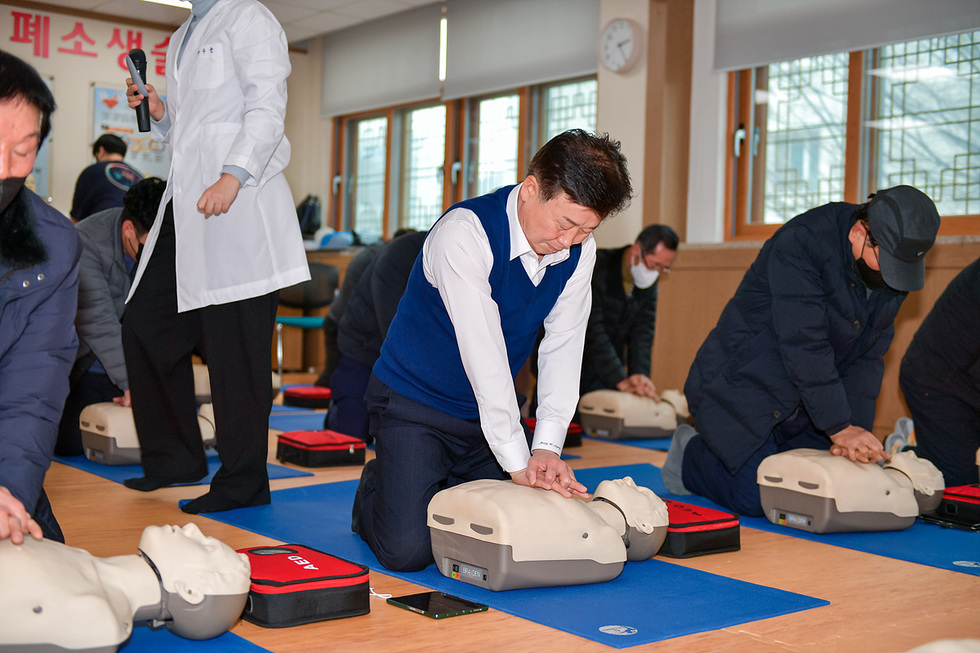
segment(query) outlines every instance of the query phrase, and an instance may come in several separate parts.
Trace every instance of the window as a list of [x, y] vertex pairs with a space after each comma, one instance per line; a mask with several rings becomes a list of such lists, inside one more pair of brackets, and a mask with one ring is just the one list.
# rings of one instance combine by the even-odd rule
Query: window
[[443, 175], [446, 135], [446, 106], [440, 105], [408, 111], [404, 133], [404, 153], [402, 171], [402, 188], [398, 226], [420, 230], [427, 230], [443, 212]]
[[597, 79], [588, 79], [581, 81], [551, 85], [544, 88], [542, 138], [539, 139], [539, 147], [555, 136], [569, 129], [580, 128], [590, 132], [595, 131], [597, 118]]
[[467, 178], [467, 197], [474, 197], [488, 193], [504, 185], [516, 183], [518, 179], [517, 161], [519, 140], [519, 98], [517, 94], [480, 100], [473, 103], [474, 112], [471, 118], [474, 134], [470, 137], [471, 146], [469, 154], [470, 168]]
[[877, 189], [902, 184], [915, 185], [933, 198], [942, 216], [980, 215], [980, 31], [958, 35], [887, 46], [876, 52], [867, 79], [876, 100], [873, 113], [867, 123], [874, 147], [872, 164], [874, 185]]
[[731, 238], [765, 238], [780, 224], [810, 208], [834, 201], [860, 202], [876, 189], [903, 184], [914, 185], [933, 197], [943, 218], [942, 233], [980, 233], [980, 73], [980, 31], [892, 45], [870, 51], [810, 57], [731, 74], [729, 210], [727, 236]]
[[386, 166], [387, 120], [384, 116], [353, 121], [349, 124], [348, 135], [349, 153], [348, 160], [351, 164], [345, 176], [349, 181], [344, 190], [345, 196], [343, 225], [346, 230], [356, 227], [364, 242], [372, 242], [380, 238], [384, 230], [384, 217]]
[[385, 112], [337, 118], [340, 153], [335, 189], [335, 215], [340, 216], [340, 228], [355, 230], [363, 242], [369, 243], [389, 236], [400, 228], [428, 229], [453, 202], [487, 193], [522, 179], [527, 157], [554, 135], [569, 128], [595, 129], [597, 85], [594, 77], [519, 89], [505, 94], [458, 100], [453, 102], [388, 108]]

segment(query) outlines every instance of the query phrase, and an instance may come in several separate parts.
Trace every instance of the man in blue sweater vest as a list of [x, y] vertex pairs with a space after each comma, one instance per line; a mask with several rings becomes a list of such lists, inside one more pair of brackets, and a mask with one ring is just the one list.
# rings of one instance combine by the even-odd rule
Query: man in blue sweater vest
[[[591, 279], [596, 247], [591, 233], [606, 217], [624, 208], [633, 192], [619, 143], [576, 129], [553, 137], [533, 158], [524, 182], [455, 205], [440, 218], [425, 240], [375, 366], [366, 395], [377, 457], [365, 467], [354, 503], [352, 527], [368, 543], [384, 567], [398, 571], [420, 570], [433, 562], [425, 510], [437, 491], [470, 480], [494, 478], [555, 491], [566, 497], [587, 493], [560, 457], [568, 425], [576, 407], [585, 332], [591, 304]], [[530, 353], [542, 325], [546, 334], [539, 349], [537, 424], [532, 441], [521, 419], [513, 380]]]

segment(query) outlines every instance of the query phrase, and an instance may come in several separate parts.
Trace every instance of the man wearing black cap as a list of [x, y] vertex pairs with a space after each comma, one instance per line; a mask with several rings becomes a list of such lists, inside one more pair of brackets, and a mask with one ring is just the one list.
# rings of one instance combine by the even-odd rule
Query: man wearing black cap
[[694, 360], [684, 389], [694, 418], [694, 428], [684, 425], [675, 434], [663, 471], [664, 483], [673, 494], [698, 493], [745, 516], [763, 516], [756, 476], [759, 463], [769, 455], [797, 448], [824, 449], [862, 463], [873, 463], [889, 457], [871, 430], [883, 372], [883, 358], [894, 335], [894, 319], [908, 291], [921, 289], [924, 281], [924, 256], [934, 242], [940, 220], [933, 202], [920, 191], [907, 185], [878, 191], [866, 204], [831, 203], [811, 210], [787, 222], [765, 244]]

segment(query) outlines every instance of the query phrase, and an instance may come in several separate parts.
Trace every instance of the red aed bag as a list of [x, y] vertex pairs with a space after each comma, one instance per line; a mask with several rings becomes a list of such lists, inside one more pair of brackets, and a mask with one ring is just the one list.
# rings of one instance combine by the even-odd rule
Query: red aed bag
[[312, 385], [313, 386], [295, 386], [283, 390], [283, 404], [287, 406], [315, 409], [324, 409], [329, 408], [332, 396], [330, 388]]
[[281, 433], [278, 437], [276, 458], [280, 461], [306, 467], [320, 467], [364, 464], [365, 460], [366, 443], [360, 439], [330, 430], [317, 430], [315, 431], [293, 431]]
[[669, 526], [666, 538], [659, 552], [663, 556], [677, 558], [685, 558], [714, 553], [740, 550], [739, 519], [737, 515], [725, 511], [664, 499], [668, 509]]
[[947, 526], [952, 526], [974, 530], [980, 530], [980, 483], [945, 488], [944, 494], [939, 506], [934, 512], [927, 515], [921, 515], [924, 520], [932, 521]]
[[370, 612], [369, 598], [370, 593], [368, 568], [302, 545], [285, 544], [276, 546], [264, 546], [240, 549], [239, 553], [247, 554], [251, 565], [251, 585], [243, 619], [260, 626], [278, 628], [366, 614]]

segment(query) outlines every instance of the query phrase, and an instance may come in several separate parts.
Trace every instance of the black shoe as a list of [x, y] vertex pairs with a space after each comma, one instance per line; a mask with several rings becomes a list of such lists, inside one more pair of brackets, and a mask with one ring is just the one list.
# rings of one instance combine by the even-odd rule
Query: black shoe
[[368, 484], [373, 487], [376, 470], [377, 460], [371, 459], [366, 462], [363, 468], [358, 487], [356, 491], [352, 507], [351, 528], [353, 533], [360, 535], [360, 507], [365, 486]]

